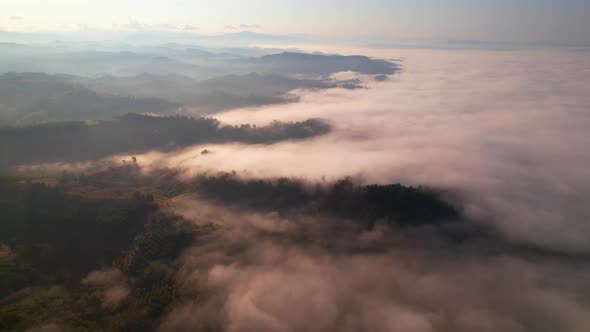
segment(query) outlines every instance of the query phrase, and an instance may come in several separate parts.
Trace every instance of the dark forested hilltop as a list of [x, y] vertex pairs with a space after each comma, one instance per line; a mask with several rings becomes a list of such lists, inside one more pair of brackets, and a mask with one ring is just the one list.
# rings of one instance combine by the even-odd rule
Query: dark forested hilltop
[[350, 71], [370, 75], [390, 75], [399, 70], [397, 65], [386, 60], [374, 59], [364, 56], [350, 56], [300, 53], [296, 52], [282, 52], [284, 53], [267, 55], [262, 57], [243, 61], [248, 62], [260, 67], [259, 72], [278, 72], [286, 74], [291, 74], [295, 73], [312, 75], [329, 75], [338, 72]]
[[3, 157], [0, 163], [0, 167], [8, 167], [23, 164], [44, 162], [92, 160], [120, 153], [135, 153], [150, 150], [167, 150], [202, 143], [242, 142], [251, 144], [270, 143], [290, 139], [301, 139], [324, 134], [331, 129], [323, 120], [313, 119], [301, 122], [287, 123], [276, 122], [264, 127], [251, 126], [247, 124], [239, 126], [224, 126], [212, 118], [190, 118], [181, 116], [157, 117], [134, 114], [128, 114], [114, 120], [90, 124], [78, 122], [57, 123], [25, 127], [0, 129], [0, 153]]
[[202, 197], [226, 204], [236, 204], [240, 206], [266, 210], [287, 211], [294, 209], [309, 208], [313, 210], [336, 215], [345, 218], [351, 218], [364, 221], [371, 225], [378, 219], [384, 219], [396, 224], [404, 226], [416, 226], [429, 223], [434, 223], [458, 216], [459, 212], [453, 207], [442, 199], [441, 193], [428, 188], [405, 186], [400, 184], [380, 185], [358, 185], [349, 179], [344, 179], [331, 183], [327, 183], [310, 187], [306, 182], [297, 179], [281, 178], [273, 180], [263, 179], [241, 179], [232, 174], [225, 173], [214, 176], [199, 176], [192, 183], [193, 187]]
[[460, 211], [445, 199], [445, 192], [426, 187], [413, 187], [400, 184], [376, 185], [362, 185], [348, 178], [335, 181], [313, 182], [298, 178], [245, 178], [236, 172], [208, 173], [194, 176], [188, 179], [176, 170], [163, 168], [152, 170], [148, 173], [141, 171], [143, 164], [140, 157], [134, 164], [127, 164], [89, 173], [64, 172], [59, 182], [62, 188], [83, 195], [93, 195], [101, 188], [100, 193], [110, 192], [114, 195], [125, 195], [126, 191], [121, 189], [132, 187], [149, 188], [154, 196], [166, 199], [190, 193], [197, 193], [200, 199], [222, 205], [261, 211], [276, 211], [288, 214], [295, 212], [312, 214], [321, 213], [349, 219], [358, 220], [370, 224], [379, 219], [401, 226], [420, 226], [426, 224], [434, 224], [460, 216]]
[[196, 228], [181, 217], [159, 211], [153, 196], [137, 192], [131, 197], [123, 199], [93, 199], [65, 193], [61, 188], [38, 183], [23, 184], [19, 179], [0, 178], [0, 278], [0, 331], [24, 331], [39, 325], [52, 324], [69, 326], [76, 331], [142, 331], [153, 330], [164, 311], [178, 296], [173, 277], [177, 266], [171, 263], [165, 270], [153, 266], [160, 260], [170, 262], [191, 242]]

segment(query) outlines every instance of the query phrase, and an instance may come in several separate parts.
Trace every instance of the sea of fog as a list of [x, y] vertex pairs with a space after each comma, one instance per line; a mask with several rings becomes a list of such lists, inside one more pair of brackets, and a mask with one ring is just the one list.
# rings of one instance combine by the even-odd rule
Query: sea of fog
[[[274, 120], [291, 121], [313, 118], [327, 119], [335, 128], [331, 134], [309, 140], [285, 142], [272, 145], [252, 145], [232, 144], [199, 146], [171, 154], [149, 153], [141, 157], [155, 165], [181, 168], [190, 175], [207, 170], [236, 171], [256, 177], [288, 176], [322, 180], [352, 176], [365, 183], [384, 183], [399, 182], [409, 185], [424, 185], [447, 189], [455, 195], [469, 216], [498, 228], [512, 239], [566, 251], [584, 252], [590, 249], [590, 208], [587, 203], [590, 192], [590, 134], [590, 58], [587, 52], [568, 50], [535, 50], [514, 51], [444, 50], [380, 50], [375, 54], [402, 64], [402, 72], [383, 82], [367, 80], [366, 89], [301, 92], [299, 103], [234, 110], [215, 116], [222, 121], [231, 124], [266, 124]], [[204, 147], [214, 152], [205, 156], [199, 154]], [[355, 75], [340, 72], [340, 76]]]
[[[321, 182], [350, 176], [360, 183], [399, 183], [444, 188], [450, 200], [464, 211], [469, 221], [489, 226], [510, 240], [511, 244], [476, 238], [450, 244], [436, 227], [401, 230], [379, 224], [371, 231], [359, 231], [336, 217], [254, 211], [232, 205], [224, 206], [187, 195], [167, 208], [199, 225], [213, 222], [221, 227], [215, 232], [200, 237], [176, 260], [183, 266], [177, 275], [185, 301], [177, 302], [161, 323], [160, 331], [206, 330], [215, 327], [229, 331], [507, 331], [586, 331], [590, 323], [587, 256], [590, 252], [590, 149], [590, 58], [587, 52], [564, 50], [479, 51], [473, 50], [346, 50], [395, 60], [404, 70], [381, 83], [364, 76], [365, 88], [353, 90], [295, 91], [300, 100], [296, 103], [235, 110], [214, 115], [226, 124], [267, 124], [273, 121], [295, 121], [322, 117], [334, 127], [329, 134], [309, 139], [257, 145], [233, 144], [204, 144], [169, 153], [151, 152], [137, 156], [146, 171], [162, 167], [178, 169], [186, 178], [206, 172], [235, 171], [242, 177], [267, 178], [286, 176]], [[94, 276], [113, 275], [113, 288], [120, 296], [120, 272], [107, 270], [91, 274], [85, 281], [91, 282]], [[353, 72], [336, 74], [340, 77], [354, 76]]]
[[[374, 231], [361, 232], [344, 228], [341, 220], [312, 216], [284, 216], [219, 206], [191, 197], [169, 208], [199, 225], [213, 221], [223, 228], [199, 240], [181, 255], [182, 272], [178, 277], [188, 300], [175, 306], [162, 322], [161, 331], [201, 330], [217, 325], [228, 331], [293, 331], [298, 330], [381, 331], [585, 331], [590, 323], [587, 256], [590, 252], [590, 134], [590, 57], [587, 52], [571, 50], [523, 50], [501, 51], [461, 50], [339, 50], [390, 59], [401, 65], [403, 70], [380, 83], [369, 77], [358, 77], [366, 82], [364, 89], [332, 89], [320, 91], [294, 91], [300, 102], [228, 111], [214, 116], [226, 124], [249, 124], [265, 125], [274, 121], [298, 121], [313, 118], [326, 119], [334, 129], [327, 135], [272, 144], [206, 144], [167, 153], [151, 152], [136, 156], [146, 170], [163, 167], [177, 169], [187, 178], [204, 172], [235, 171], [242, 177], [267, 178], [286, 176], [321, 182], [350, 176], [360, 183], [399, 183], [445, 189], [449, 200], [463, 210], [469, 221], [492, 227], [517, 246], [495, 249], [496, 244], [475, 239], [455, 245], [440, 241], [437, 230], [399, 231], [378, 225]], [[542, 250], [521, 252], [520, 245]], [[352, 77], [355, 73], [337, 73], [339, 78]]]

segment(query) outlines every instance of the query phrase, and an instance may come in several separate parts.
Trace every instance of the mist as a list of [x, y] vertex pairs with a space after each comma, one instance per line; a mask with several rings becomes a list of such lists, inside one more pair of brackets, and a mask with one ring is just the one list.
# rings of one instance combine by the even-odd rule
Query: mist
[[563, 251], [584, 252], [590, 249], [588, 220], [590, 213], [584, 198], [590, 191], [590, 172], [585, 166], [590, 160], [586, 147], [590, 140], [585, 130], [590, 124], [587, 109], [590, 99], [587, 52], [569, 51], [505, 52], [399, 50], [391, 52], [391, 57], [404, 58], [402, 72], [383, 82], [369, 82], [366, 89], [356, 90], [335, 89], [300, 93], [300, 103], [230, 111], [217, 116], [223, 123], [250, 123], [265, 124], [273, 120], [292, 121], [315, 117], [327, 119], [333, 127], [331, 134], [299, 142], [283, 142], [268, 146], [234, 144], [206, 145], [214, 154], [201, 156], [202, 146], [171, 154], [149, 154], [139, 157], [151, 164], [182, 169], [189, 176], [208, 170], [241, 171], [254, 177], [290, 176], [316, 179], [356, 176], [366, 183], [392, 183], [419, 184], [450, 189], [462, 197], [461, 204], [467, 214], [480, 222], [497, 228], [514, 240]]
[[183, 39], [155, 45], [120, 42], [33, 44], [1, 44], [0, 83], [0, 187], [0, 275], [10, 281], [0, 287], [0, 323], [22, 331], [294, 331], [402, 331], [407, 332], [454, 331], [586, 331], [590, 325], [590, 267], [590, 209], [587, 203], [590, 192], [590, 135], [590, 58], [587, 50], [517, 46], [492, 48], [460, 47], [445, 50], [340, 47], [334, 44], [266, 49], [258, 46], [207, 46]]
[[177, 277], [182, 298], [163, 321], [159, 331], [221, 330], [226, 331], [466, 331], [582, 331], [589, 322], [586, 313], [590, 304], [587, 300], [590, 290], [584, 282], [590, 272], [581, 261], [528, 253], [508, 248], [497, 242], [474, 237], [460, 244], [449, 242], [440, 236], [443, 228], [394, 229], [382, 223], [372, 230], [359, 230], [358, 225], [347, 220], [298, 214], [282, 215], [242, 209], [228, 209], [193, 196], [177, 202], [171, 209], [201, 226], [215, 219], [218, 231], [201, 237], [177, 259], [182, 267]]

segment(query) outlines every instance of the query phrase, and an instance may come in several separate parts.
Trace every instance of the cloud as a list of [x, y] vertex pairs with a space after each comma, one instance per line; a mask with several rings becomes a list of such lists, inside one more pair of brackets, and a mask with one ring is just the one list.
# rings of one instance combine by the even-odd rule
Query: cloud
[[187, 27], [192, 28], [197, 28], [189, 25], [181, 26], [174, 24], [165, 23], [151, 24], [142, 23], [134, 18], [129, 18], [127, 23], [119, 24], [113, 24], [112, 27], [118, 29], [124, 30], [143, 31], [174, 31], [186, 29]]
[[23, 20], [23, 17], [19, 16], [10, 16], [9, 19], [13, 21], [19, 21]]
[[93, 271], [86, 276], [81, 282], [84, 285], [92, 287], [96, 287], [102, 290], [102, 306], [106, 308], [117, 308], [127, 299], [130, 293], [130, 290], [120, 270], [111, 268], [107, 269]]
[[255, 29], [259, 29], [261, 26], [257, 24], [242, 24], [238, 25], [228, 25], [224, 26], [224, 29], [229, 30], [242, 30]]
[[496, 244], [474, 239], [461, 244], [450, 244], [439, 237], [440, 231], [425, 229], [403, 231], [380, 225], [371, 231], [363, 231], [348, 221], [308, 215], [260, 213], [211, 205], [200, 200], [186, 199], [172, 209], [198, 224], [205, 224], [215, 219], [218, 230], [202, 237], [180, 258], [183, 268], [179, 276], [181, 300], [163, 321], [160, 331], [222, 330], [231, 331], [456, 331], [584, 331], [590, 322], [587, 312], [589, 304], [583, 300], [590, 292], [584, 281], [590, 274], [587, 266], [540, 255], [524, 255]]
[[[369, 183], [397, 182], [446, 188], [457, 193], [468, 216], [498, 229], [512, 240], [565, 251], [589, 252], [590, 212], [585, 198], [590, 195], [590, 169], [580, 166], [590, 164], [590, 154], [586, 148], [590, 143], [586, 130], [590, 125], [587, 108], [590, 103], [589, 78], [579, 70], [588, 65], [587, 52], [549, 51], [492, 52], [411, 50], [390, 53], [390, 57], [405, 56], [404, 72], [388, 81], [370, 83], [367, 89], [349, 91], [341, 89], [300, 93], [300, 103], [226, 112], [217, 118], [233, 124], [244, 123], [265, 124], [275, 119], [289, 121], [315, 117], [326, 118], [335, 127], [329, 135], [300, 142], [283, 142], [269, 146], [247, 146], [238, 144], [208, 145], [169, 154], [146, 154], [152, 164], [183, 169], [189, 175], [208, 170], [246, 171], [253, 176], [296, 176], [319, 180], [323, 177], [336, 178], [356, 174]], [[200, 156], [203, 147], [217, 152], [213, 155]]]
[[145, 26], [135, 19], [130, 17], [129, 19], [128, 17], [128, 22], [123, 24], [114, 24], [114, 27], [117, 27], [123, 29], [136, 30], [140, 30], [144, 28], [144, 27]]
[[194, 25], [190, 25], [186, 24], [188, 25], [184, 25], [183, 29], [189, 31], [194, 31], [199, 30], [199, 27]]
[[[250, 211], [232, 206], [217, 206], [194, 197], [178, 201], [170, 208], [198, 225], [215, 223], [215, 231], [200, 235], [175, 263], [182, 265], [177, 274], [178, 297], [160, 324], [161, 332], [205, 330], [242, 331], [507, 331], [586, 331], [590, 323], [590, 290], [586, 281], [590, 276], [587, 262], [590, 212], [586, 202], [590, 193], [589, 146], [590, 78], [584, 70], [590, 58], [583, 52], [551, 51], [487, 52], [395, 51], [389, 56], [405, 56], [404, 71], [384, 82], [369, 82], [366, 89], [295, 92], [302, 100], [296, 104], [243, 109], [221, 114], [219, 118], [231, 124], [252, 123], [263, 125], [273, 120], [294, 121], [317, 117], [328, 119], [335, 129], [327, 136], [268, 145], [206, 144], [170, 153], [147, 153], [136, 157], [151, 168], [176, 168], [187, 178], [204, 172], [237, 170], [242, 177], [295, 176], [318, 182], [353, 175], [365, 183], [401, 183], [446, 188], [453, 192], [469, 219], [495, 228], [512, 242], [479, 236], [448, 240], [449, 226], [431, 226], [414, 229], [398, 229], [378, 223], [370, 232], [351, 221], [296, 211], [288, 213]], [[91, 272], [81, 283], [102, 290], [104, 307], [117, 307], [128, 297], [127, 283], [118, 270], [110, 269]], [[530, 249], [529, 244], [567, 253], [559, 254]], [[334, 77], [345, 77], [351, 73], [340, 73]], [[205, 148], [216, 153], [201, 154]]]
[[65, 171], [75, 173], [95, 171], [110, 166], [118, 165], [118, 160], [114, 160], [112, 157], [103, 160], [99, 160], [84, 162], [69, 162], [47, 163], [32, 165], [25, 165], [16, 167], [15, 171], [19, 174], [23, 175], [27, 174], [58, 175]]
[[256, 24], [240, 24], [239, 27], [241, 29], [257, 29], [261, 27], [260, 25]]

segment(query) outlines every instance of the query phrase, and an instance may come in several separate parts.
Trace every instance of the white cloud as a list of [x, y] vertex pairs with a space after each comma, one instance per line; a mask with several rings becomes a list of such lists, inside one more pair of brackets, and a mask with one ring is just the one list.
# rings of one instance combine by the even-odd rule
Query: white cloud
[[242, 24], [238, 25], [226, 25], [224, 28], [224, 29], [229, 30], [244, 30], [255, 29], [259, 29], [261, 26], [257, 24]]
[[101, 289], [102, 293], [102, 306], [106, 308], [117, 308], [127, 299], [130, 293], [130, 290], [124, 276], [119, 269], [110, 268], [106, 269], [93, 271], [80, 281], [84, 285]]
[[187, 198], [173, 209], [200, 225], [216, 220], [217, 231], [202, 237], [180, 258], [183, 268], [179, 278], [183, 298], [162, 322], [161, 331], [225, 330], [224, 331], [399, 331], [425, 332], [499, 331], [512, 332], [535, 331], [585, 331], [590, 321], [588, 303], [582, 299], [590, 295], [584, 280], [590, 276], [590, 270], [586, 266], [541, 256], [523, 255], [505, 249], [493, 256], [494, 246], [475, 240], [449, 246], [424, 230], [406, 232], [380, 226], [371, 231], [363, 231], [343, 220], [293, 215], [264, 214], [220, 207]]
[[260, 28], [260, 25], [256, 24], [240, 24], [239, 27], [241, 29], [256, 29]]
[[[270, 146], [226, 145], [207, 145], [160, 157], [157, 153], [149, 155], [168, 166], [185, 168], [189, 174], [207, 170], [247, 170], [254, 176], [296, 176], [316, 178], [359, 175], [367, 182], [399, 182], [444, 187], [459, 193], [468, 215], [499, 229], [512, 239], [563, 250], [589, 251], [590, 211], [586, 202], [590, 192], [590, 169], [584, 166], [590, 164], [590, 146], [588, 107], [590, 103], [590, 76], [582, 69], [588, 67], [588, 54], [584, 52], [554, 51], [516, 52], [443, 51], [413, 50], [394, 52], [391, 56], [405, 56], [404, 72], [388, 82], [370, 84], [370, 90], [334, 90], [304, 93], [300, 103], [229, 112], [218, 116], [221, 120], [232, 123], [266, 123], [272, 120], [299, 120], [311, 117], [326, 118], [334, 124], [336, 130], [327, 136], [300, 142], [284, 142]], [[204, 148], [215, 150], [215, 154], [204, 157], [198, 153]]]
[[122, 30], [141, 31], [169, 31], [190, 30], [199, 29], [195, 26], [189, 25], [179, 25], [167, 23], [143, 23], [135, 19], [130, 17], [127, 23], [119, 24], [116, 23], [112, 25], [113, 28]]
[[184, 25], [183, 29], [188, 31], [192, 31], [199, 30], [199, 27], [194, 25], [192, 25], [186, 24], [188, 25]]

